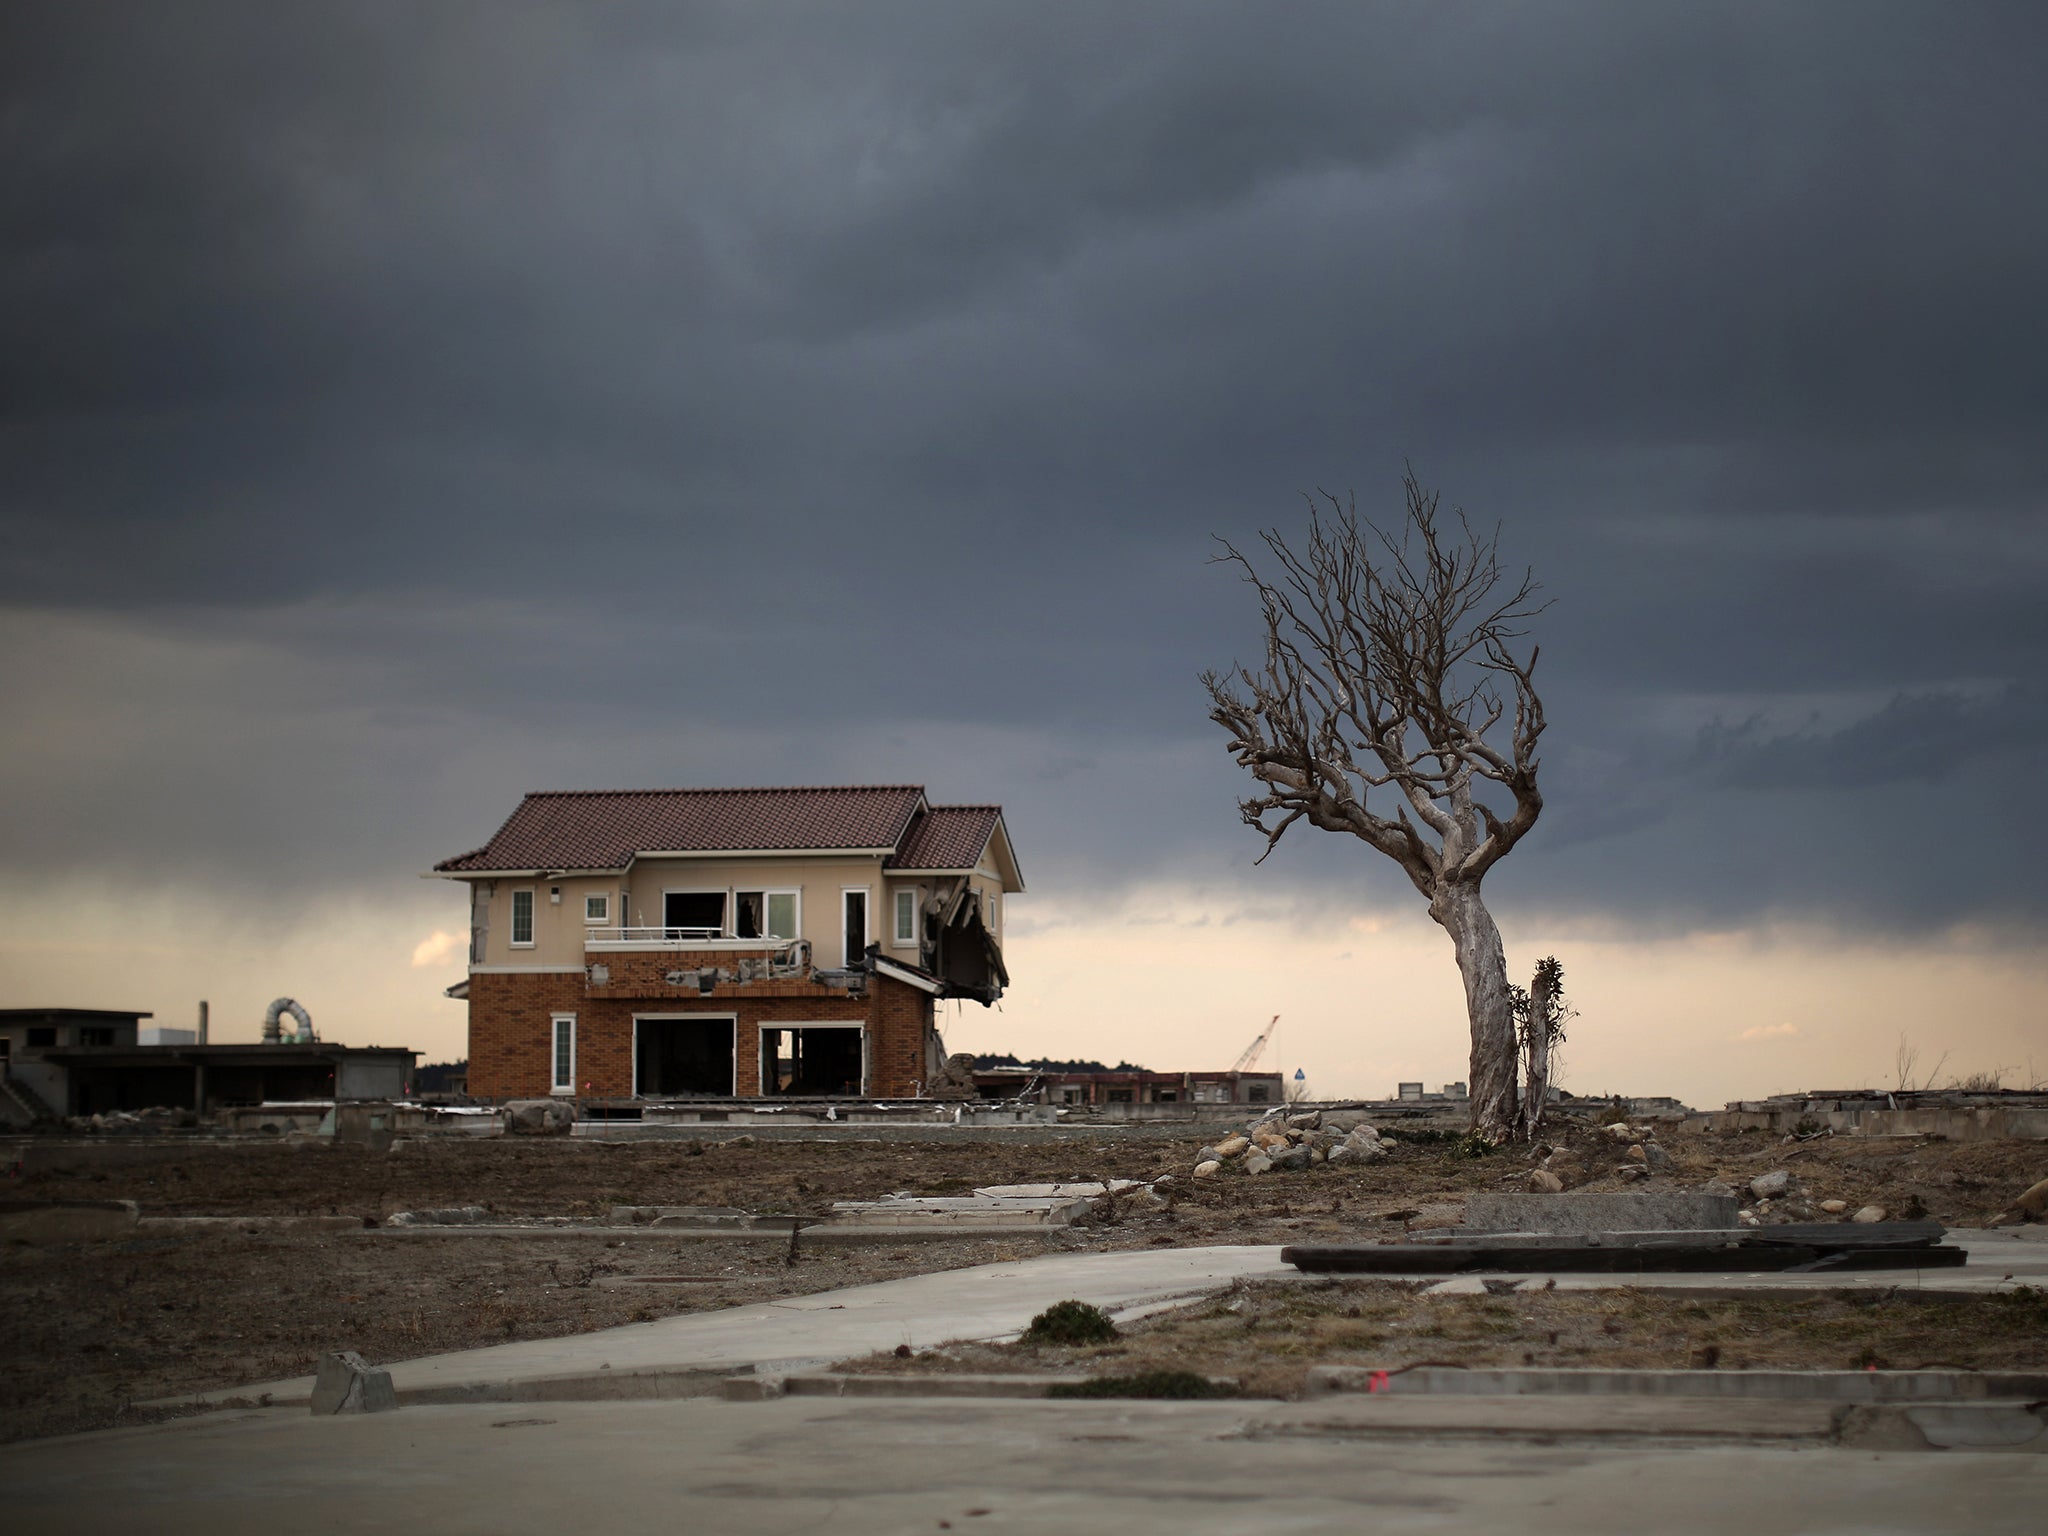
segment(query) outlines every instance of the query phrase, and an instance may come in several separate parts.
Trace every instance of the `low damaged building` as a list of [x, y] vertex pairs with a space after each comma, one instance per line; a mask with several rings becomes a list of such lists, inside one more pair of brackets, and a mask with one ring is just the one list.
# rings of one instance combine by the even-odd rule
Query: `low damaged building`
[[1000, 944], [1007, 898], [1025, 889], [999, 805], [932, 805], [918, 785], [536, 793], [527, 795], [485, 846], [435, 865], [433, 876], [464, 882], [470, 893], [469, 977], [449, 991], [469, 1005], [468, 1092], [484, 1098], [563, 1096], [603, 1100], [920, 1096], [944, 1064], [934, 1005], [945, 998], [993, 1004], [1009, 982]]

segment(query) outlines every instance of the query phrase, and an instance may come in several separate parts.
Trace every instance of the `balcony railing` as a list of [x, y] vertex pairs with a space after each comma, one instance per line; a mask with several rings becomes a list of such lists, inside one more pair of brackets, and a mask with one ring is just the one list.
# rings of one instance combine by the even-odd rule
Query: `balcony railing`
[[698, 948], [777, 950], [786, 949], [793, 941], [768, 937], [738, 937], [712, 927], [668, 926], [593, 926], [585, 930], [585, 949]]

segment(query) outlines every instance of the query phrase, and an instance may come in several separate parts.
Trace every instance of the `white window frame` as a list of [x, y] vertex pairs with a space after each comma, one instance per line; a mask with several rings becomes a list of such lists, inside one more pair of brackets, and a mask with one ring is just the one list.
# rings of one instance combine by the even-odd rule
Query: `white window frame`
[[802, 887], [772, 887], [764, 884], [760, 886], [733, 887], [729, 894], [729, 934], [737, 940], [738, 897], [744, 893], [759, 893], [763, 902], [762, 919], [764, 928], [769, 926], [768, 915], [770, 898], [785, 896], [793, 898], [793, 932], [787, 935], [763, 934], [760, 939], [762, 943], [794, 941], [802, 936]]
[[[553, 1013], [551, 1018], [550, 1054], [551, 1070], [551, 1095], [570, 1096], [576, 1093], [577, 1016], [573, 1013]], [[568, 1049], [568, 1068], [565, 1082], [562, 1071], [562, 1050], [565, 1029]]]
[[866, 947], [873, 940], [873, 890], [871, 886], [846, 886], [841, 888], [842, 901], [838, 927], [841, 946], [845, 946], [847, 930], [847, 897], [858, 892], [863, 898], [863, 918], [860, 955], [843, 955], [842, 965], [848, 968], [858, 965], [864, 959]]
[[632, 1097], [638, 1099], [642, 1097], [638, 1074], [639, 1055], [638, 1044], [639, 1029], [642, 1023], [684, 1020], [696, 1022], [724, 1022], [730, 1027], [732, 1039], [732, 1079], [726, 1096], [737, 1098], [738, 1058], [738, 1014], [729, 1012], [668, 1011], [647, 1013], [635, 1012], [632, 1016], [633, 1023], [631, 1065], [632, 1071]]
[[[871, 1076], [870, 1048], [871, 1039], [864, 1020], [827, 1019], [820, 1020], [761, 1021], [757, 1026], [755, 1057], [757, 1076], [761, 1067], [766, 1034], [771, 1031], [798, 1030], [852, 1029], [860, 1032], [861, 1066], [859, 1086], [855, 1093], [845, 1097], [865, 1097], [869, 1092], [868, 1084]], [[765, 1080], [758, 1080], [758, 1097], [776, 1097], [767, 1089]]]
[[[537, 921], [536, 887], [527, 886], [513, 889], [510, 893], [510, 916], [507, 929], [509, 947], [513, 949], [530, 949], [536, 947]], [[527, 910], [527, 937], [523, 941], [518, 938], [519, 910], [519, 899], [522, 895], [526, 898]]]
[[898, 887], [892, 895], [892, 943], [897, 947], [913, 948], [918, 946], [917, 917], [920, 904], [920, 890], [909, 887]]
[[[723, 904], [723, 919], [717, 935], [694, 935], [693, 939], [700, 940], [706, 937], [730, 937], [734, 918], [734, 894], [731, 887], [663, 887], [662, 894], [661, 927], [665, 935], [669, 926], [666, 915], [666, 902], [669, 895], [700, 895], [713, 894], [721, 896]], [[678, 942], [692, 942], [691, 937]]]
[[[584, 904], [584, 922], [589, 925], [608, 925], [610, 921], [610, 908], [611, 894], [607, 892], [586, 892], [583, 898]], [[598, 909], [593, 913], [592, 903], [599, 904]]]
[[991, 936], [997, 936], [1000, 922], [1000, 913], [999, 909], [1000, 897], [998, 891], [992, 890], [986, 894], [984, 902], [984, 924]]

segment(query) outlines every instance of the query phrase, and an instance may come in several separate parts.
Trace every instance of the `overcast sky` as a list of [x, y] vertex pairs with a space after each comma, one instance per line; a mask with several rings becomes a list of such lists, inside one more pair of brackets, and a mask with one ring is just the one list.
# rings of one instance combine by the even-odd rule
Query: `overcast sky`
[[[407, 974], [420, 914], [461, 903], [415, 874], [483, 840], [526, 789], [910, 779], [940, 798], [1003, 801], [1047, 933], [1080, 912], [1170, 889], [1248, 913], [1400, 911], [1413, 893], [1365, 847], [1302, 829], [1263, 867], [1195, 674], [1257, 652], [1256, 608], [1210, 557], [1211, 538], [1302, 527], [1301, 492], [1324, 486], [1391, 512], [1407, 460], [1544, 583], [1545, 817], [1489, 885], [1518, 970], [1531, 933], [1661, 943], [1798, 929], [1819, 965], [1842, 944], [1902, 953], [1968, 942], [2038, 978], [2047, 908], [2037, 784], [2048, 736], [2048, 18], [2036, 4], [846, 5], [196, 4], [0, 6], [0, 783], [8, 910], [37, 919], [0, 948], [14, 1002], [104, 1000], [122, 981], [60, 959], [145, 909], [273, 923], [280, 973], [304, 924], [344, 903], [404, 931], [391, 984], [435, 996], [447, 977]], [[2048, 1054], [2041, 1004], [2019, 988], [2005, 1038]], [[1368, 946], [1330, 955], [1332, 996], [1367, 986]], [[1131, 1027], [1129, 1049], [1179, 1066], [1173, 1034]], [[988, 1042], [1031, 1050], [1025, 1005]]]

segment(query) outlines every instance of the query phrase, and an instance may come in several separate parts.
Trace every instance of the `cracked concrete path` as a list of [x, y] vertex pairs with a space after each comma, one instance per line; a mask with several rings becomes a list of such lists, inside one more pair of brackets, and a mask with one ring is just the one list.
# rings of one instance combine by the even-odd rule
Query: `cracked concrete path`
[[[989, 1340], [1020, 1333], [1037, 1312], [1060, 1300], [1078, 1298], [1124, 1319], [1221, 1289], [1237, 1278], [1294, 1276], [1296, 1271], [1280, 1262], [1278, 1246], [1232, 1246], [1060, 1254], [940, 1272], [573, 1335], [442, 1354], [388, 1365], [399, 1393], [484, 1384], [680, 1369], [726, 1370], [822, 1364], [906, 1344], [919, 1349], [956, 1339]], [[269, 1393], [278, 1403], [303, 1402], [311, 1395], [309, 1376], [175, 1399], [200, 1403]]]

